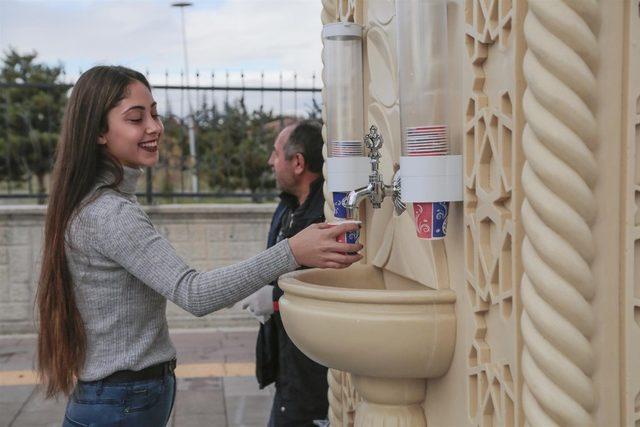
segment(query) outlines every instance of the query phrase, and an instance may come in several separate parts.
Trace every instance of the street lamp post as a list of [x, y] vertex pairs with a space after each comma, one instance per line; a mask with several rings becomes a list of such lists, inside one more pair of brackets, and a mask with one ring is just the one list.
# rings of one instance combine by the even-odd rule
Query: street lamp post
[[[192, 190], [195, 194], [199, 190], [196, 159], [196, 152], [195, 127], [192, 104], [189, 95], [187, 95], [188, 107], [188, 136], [190, 160], [192, 171]], [[188, 1], [179, 1], [172, 3], [172, 7], [179, 7], [181, 14], [181, 24], [182, 30], [183, 48], [186, 86], [189, 87], [189, 74], [187, 50], [186, 31], [184, 13], [184, 8], [194, 5], [193, 3]]]

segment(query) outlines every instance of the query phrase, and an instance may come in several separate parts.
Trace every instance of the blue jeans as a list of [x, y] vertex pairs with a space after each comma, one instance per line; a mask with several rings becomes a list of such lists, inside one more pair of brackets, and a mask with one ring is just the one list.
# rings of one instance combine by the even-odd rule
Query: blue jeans
[[62, 427], [134, 426], [139, 427], [154, 427], [165, 426], [169, 419], [175, 398], [176, 386], [176, 381], [174, 373], [168, 373], [163, 377], [155, 379], [116, 383], [105, 382], [101, 380], [90, 382], [78, 382], [68, 402]]

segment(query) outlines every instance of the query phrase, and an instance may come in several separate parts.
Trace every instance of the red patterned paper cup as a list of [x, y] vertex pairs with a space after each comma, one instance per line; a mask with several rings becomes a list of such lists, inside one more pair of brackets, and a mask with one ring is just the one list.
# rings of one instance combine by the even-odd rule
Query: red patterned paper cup
[[[359, 228], [355, 230], [342, 233], [336, 237], [336, 241], [342, 243], [348, 243], [353, 244], [358, 243], [360, 232]], [[332, 221], [327, 224], [333, 227], [344, 224], [351, 223], [361, 224], [362, 222], [358, 220], [344, 220], [342, 221]]]
[[441, 239], [445, 237], [446, 233], [449, 202], [430, 202], [418, 203], [414, 202], [413, 206], [416, 230], [417, 235], [419, 238], [432, 240], [437, 239]]

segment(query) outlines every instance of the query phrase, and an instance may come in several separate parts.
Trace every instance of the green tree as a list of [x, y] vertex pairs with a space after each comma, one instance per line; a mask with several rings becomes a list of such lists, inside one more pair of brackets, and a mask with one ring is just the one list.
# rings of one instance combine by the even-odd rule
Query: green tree
[[65, 103], [67, 98], [66, 94], [68, 87], [61, 84], [60, 80], [63, 70], [61, 65], [51, 66], [36, 61], [37, 53], [21, 54], [12, 48], [5, 54], [0, 72], [0, 84], [4, 84], [0, 98], [0, 156], [5, 158], [0, 163], [0, 178], [12, 180], [24, 180], [36, 175], [39, 194], [45, 194], [45, 177], [51, 170]]
[[239, 166], [236, 142], [238, 123], [231, 123], [241, 120], [240, 115], [234, 112], [233, 106], [225, 105], [221, 111], [214, 105], [208, 109], [205, 105], [194, 115], [198, 132], [198, 140], [197, 147], [200, 170], [207, 170], [206, 180], [210, 188], [215, 191], [230, 191], [238, 188], [238, 170]]
[[236, 190], [249, 191], [253, 194], [274, 188], [274, 183], [268, 162], [272, 144], [276, 134], [276, 129], [268, 124], [276, 121], [271, 111], [258, 110], [251, 113], [247, 111], [243, 98], [232, 104], [227, 103], [220, 112], [215, 106], [202, 112], [197, 121], [199, 126], [199, 156], [209, 168], [209, 183], [211, 187], [220, 190]]
[[267, 112], [261, 109], [252, 113], [248, 122], [248, 127], [244, 138], [239, 147], [239, 152], [244, 164], [245, 177], [244, 185], [250, 190], [252, 194], [259, 192], [274, 189], [275, 183], [268, 161], [277, 132], [280, 128], [270, 125], [277, 122], [271, 111]]
[[154, 169], [155, 182], [160, 184], [161, 191], [165, 193], [170, 193], [176, 191], [185, 191], [185, 186], [190, 189], [190, 184], [185, 182], [185, 178], [189, 179], [185, 172], [188, 170], [187, 163], [188, 144], [186, 140], [186, 126], [180, 119], [169, 112], [163, 121], [164, 125], [164, 134], [160, 146], [160, 160], [158, 165]]

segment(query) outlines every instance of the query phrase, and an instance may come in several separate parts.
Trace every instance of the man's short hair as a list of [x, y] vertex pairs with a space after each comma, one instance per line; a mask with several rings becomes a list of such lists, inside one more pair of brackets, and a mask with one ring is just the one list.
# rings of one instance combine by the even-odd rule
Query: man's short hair
[[297, 153], [301, 153], [305, 160], [308, 170], [314, 173], [321, 174], [324, 161], [322, 154], [323, 139], [322, 137], [321, 126], [318, 122], [311, 120], [305, 120], [296, 124], [294, 129], [291, 133], [284, 147], [284, 154], [286, 159], [289, 160]]

